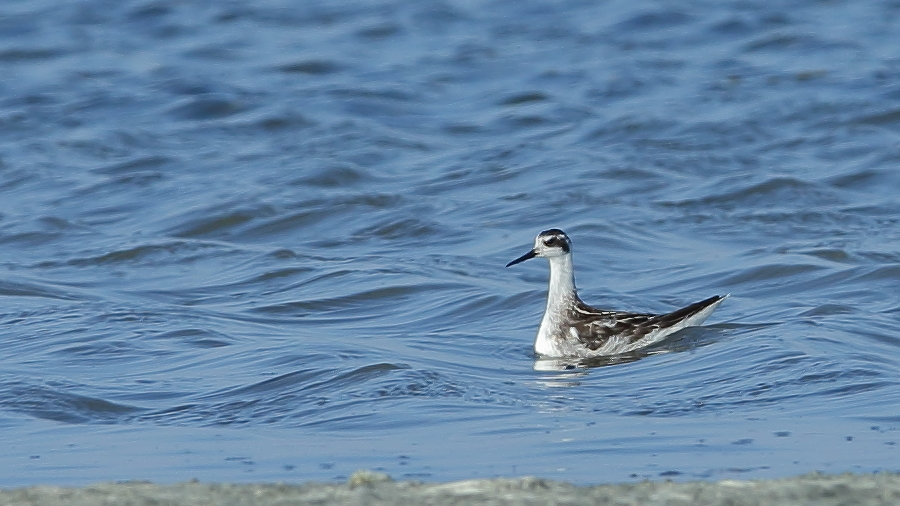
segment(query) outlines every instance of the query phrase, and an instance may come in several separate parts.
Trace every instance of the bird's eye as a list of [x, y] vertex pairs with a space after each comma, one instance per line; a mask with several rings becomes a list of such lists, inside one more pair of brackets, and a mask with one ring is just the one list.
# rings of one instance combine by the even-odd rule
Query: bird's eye
[[543, 240], [545, 241], [543, 241], [546, 246], [551, 246], [556, 243], [556, 239], [555, 237], [551, 237], [549, 238]]

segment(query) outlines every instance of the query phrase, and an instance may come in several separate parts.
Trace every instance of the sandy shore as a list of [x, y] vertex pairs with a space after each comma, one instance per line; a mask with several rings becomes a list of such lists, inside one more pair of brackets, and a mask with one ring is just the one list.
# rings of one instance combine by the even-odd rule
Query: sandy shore
[[867, 475], [825, 475], [815, 473], [787, 479], [751, 481], [726, 480], [714, 483], [700, 482], [657, 482], [579, 487], [565, 483], [533, 478], [473, 480], [436, 484], [425, 484], [414, 482], [395, 482], [383, 474], [360, 471], [343, 484], [207, 484], [196, 482], [165, 485], [137, 482], [99, 484], [80, 488], [38, 486], [0, 491], [0, 504], [11, 506], [28, 505], [140, 506], [235, 505], [283, 506], [301, 504], [332, 505], [557, 505], [723, 505], [900, 505], [900, 475], [886, 473]]

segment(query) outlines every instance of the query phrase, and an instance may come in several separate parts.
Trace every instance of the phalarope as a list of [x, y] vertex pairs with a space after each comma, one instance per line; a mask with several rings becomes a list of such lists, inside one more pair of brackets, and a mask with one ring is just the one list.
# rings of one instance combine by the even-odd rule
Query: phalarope
[[561, 229], [551, 229], [542, 232], [537, 236], [532, 250], [507, 264], [508, 267], [535, 257], [547, 258], [550, 265], [549, 291], [546, 309], [534, 345], [535, 353], [551, 357], [591, 357], [620, 354], [648, 346], [659, 341], [683, 328], [702, 324], [728, 295], [712, 297], [666, 314], [661, 315], [602, 310], [588, 306], [579, 297], [575, 288], [571, 240]]

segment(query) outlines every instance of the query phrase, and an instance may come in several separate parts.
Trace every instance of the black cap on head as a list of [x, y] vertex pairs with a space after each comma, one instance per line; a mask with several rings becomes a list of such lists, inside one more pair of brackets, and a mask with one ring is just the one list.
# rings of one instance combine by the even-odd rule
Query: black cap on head
[[542, 240], [543, 244], [548, 247], [560, 247], [564, 252], [569, 253], [571, 249], [571, 242], [567, 235], [562, 230], [554, 228], [541, 232], [538, 237]]

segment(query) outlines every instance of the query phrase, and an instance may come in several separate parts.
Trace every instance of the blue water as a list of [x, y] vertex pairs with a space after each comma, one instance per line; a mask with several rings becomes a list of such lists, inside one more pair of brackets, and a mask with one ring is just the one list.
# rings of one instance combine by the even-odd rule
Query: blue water
[[[900, 3], [884, 1], [822, 2], [255, 1], [20, 1], [0, 2], [0, 448], [0, 487], [46, 483], [76, 485], [109, 480], [334, 481], [362, 467], [425, 481], [529, 475], [586, 483], [793, 476], [808, 472], [900, 470], [900, 170]], [[542, 259], [503, 269], [530, 247], [537, 231], [563, 227], [573, 239], [579, 293], [592, 306], [661, 313], [715, 294], [732, 294], [703, 327], [689, 329], [645, 352], [569, 369], [538, 361], [531, 348], [546, 296], [547, 266]]]

